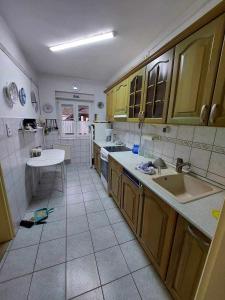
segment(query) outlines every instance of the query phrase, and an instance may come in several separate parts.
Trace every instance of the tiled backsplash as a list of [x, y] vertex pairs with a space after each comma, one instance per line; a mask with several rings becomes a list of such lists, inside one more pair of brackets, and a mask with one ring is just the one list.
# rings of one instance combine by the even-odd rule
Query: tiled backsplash
[[90, 142], [89, 136], [83, 135], [77, 136], [73, 139], [69, 139], [61, 138], [59, 133], [57, 132], [59, 131], [53, 131], [46, 135], [45, 136], [45, 143], [47, 147], [49, 147], [55, 144], [63, 144], [70, 145], [71, 153], [71, 163], [77, 165], [87, 165], [89, 164]]
[[[223, 185], [225, 185], [225, 128], [204, 127], [196, 126], [192, 126], [154, 125], [144, 124], [142, 131], [142, 135], [154, 134], [158, 135], [161, 139], [151, 141], [142, 139], [142, 150], [146, 156], [155, 155], [153, 156], [161, 157], [168, 162], [175, 164], [177, 157], [181, 157], [185, 161], [190, 161], [192, 172], [196, 174], [214, 181]], [[115, 131], [120, 140], [130, 145], [135, 143], [139, 144], [141, 131], [136, 123], [126, 123], [118, 122], [113, 125]], [[167, 131], [163, 133], [163, 128], [167, 126]]]
[[[43, 141], [43, 137], [41, 129], [34, 133], [24, 133], [17, 131], [19, 130], [22, 119], [14, 118], [7, 119], [5, 118], [0, 118], [0, 161], [3, 172], [4, 180], [10, 207], [14, 224], [17, 225], [23, 216], [26, 209], [31, 199], [31, 187], [30, 180], [31, 176], [29, 174], [30, 170], [26, 167], [26, 163], [30, 155], [30, 151], [33, 147], [37, 146], [42, 145]], [[12, 135], [8, 138], [6, 131], [6, 123], [12, 131]]]

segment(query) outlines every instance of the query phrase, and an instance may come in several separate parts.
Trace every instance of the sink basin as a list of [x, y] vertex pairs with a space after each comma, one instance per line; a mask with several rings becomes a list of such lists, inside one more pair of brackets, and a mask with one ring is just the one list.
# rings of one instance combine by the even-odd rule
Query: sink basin
[[181, 173], [183, 174], [176, 174], [164, 176], [162, 176], [151, 179], [155, 182], [174, 196], [175, 196], [176, 200], [181, 203], [186, 203], [200, 198], [205, 197], [218, 192], [220, 191], [220, 189], [206, 182], [186, 174]]

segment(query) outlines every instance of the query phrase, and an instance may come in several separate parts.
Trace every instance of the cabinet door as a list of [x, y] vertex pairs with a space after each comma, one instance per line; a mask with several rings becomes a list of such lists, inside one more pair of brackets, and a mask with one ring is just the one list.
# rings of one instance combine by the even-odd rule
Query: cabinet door
[[118, 117], [126, 117], [127, 115], [127, 109], [128, 91], [128, 84], [127, 80], [124, 80], [124, 81], [117, 85], [115, 89], [115, 106], [114, 115], [116, 115]]
[[139, 207], [139, 188], [130, 178], [123, 174], [122, 177], [121, 201], [121, 210], [124, 216], [129, 224], [133, 230], [134, 231], [136, 232], [137, 228], [138, 211]]
[[168, 264], [170, 255], [170, 251], [172, 246], [172, 242], [175, 228], [177, 214], [173, 209], [149, 190], [145, 187], [143, 191], [142, 202], [140, 212], [141, 216], [139, 226], [139, 238], [142, 245], [158, 272], [162, 279], [165, 279]]
[[167, 111], [170, 92], [171, 80], [173, 59], [174, 49], [169, 50], [169, 51], [157, 58], [147, 65], [146, 74], [146, 84], [145, 93], [144, 100], [145, 98], [144, 109], [144, 113], [145, 121], [151, 123], [165, 123], [167, 115]]
[[217, 70], [222, 45], [225, 22], [225, 16], [222, 15], [205, 26], [187, 38], [176, 46], [170, 98], [168, 118], [168, 123], [203, 125], [207, 124]]
[[145, 81], [145, 73], [146, 67], [143, 68], [137, 72], [131, 75], [129, 79], [129, 118], [132, 119], [138, 119], [143, 108], [143, 96]]
[[109, 162], [109, 180], [108, 184], [109, 192], [112, 196], [117, 205], [120, 207], [120, 201], [121, 185], [122, 167], [117, 163], [114, 160], [110, 159]]
[[207, 238], [200, 232], [191, 226], [183, 217], [179, 216], [177, 224], [173, 247], [168, 271], [167, 275], [166, 284], [174, 298], [174, 299], [185, 300], [189, 300], [194, 299], [196, 291], [200, 278], [206, 258], [210, 243], [209, 239]]
[[114, 102], [113, 104], [114, 98], [114, 90], [112, 89], [107, 93], [106, 98], [106, 118], [108, 122], [109, 120], [109, 122], [113, 121], [113, 116], [114, 112], [113, 108]]
[[225, 67], [225, 42], [224, 40], [223, 46], [222, 53], [219, 66], [216, 82], [213, 98], [212, 104], [209, 121], [209, 125], [214, 126], [216, 126], [225, 127], [225, 71], [224, 73]]

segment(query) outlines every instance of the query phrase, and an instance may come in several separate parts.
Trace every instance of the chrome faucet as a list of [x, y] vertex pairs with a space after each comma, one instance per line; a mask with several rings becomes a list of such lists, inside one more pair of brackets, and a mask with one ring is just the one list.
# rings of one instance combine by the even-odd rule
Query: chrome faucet
[[187, 162], [184, 162], [182, 158], [177, 158], [176, 165], [176, 170], [178, 173], [182, 173], [182, 169], [184, 166], [188, 166], [189, 168], [191, 167], [191, 163]]

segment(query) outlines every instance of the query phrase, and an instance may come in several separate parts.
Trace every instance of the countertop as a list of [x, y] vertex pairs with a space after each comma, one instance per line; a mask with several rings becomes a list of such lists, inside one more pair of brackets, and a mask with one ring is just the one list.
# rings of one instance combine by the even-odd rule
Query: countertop
[[[136, 155], [131, 152], [114, 152], [109, 154], [113, 158], [119, 163], [128, 171], [133, 175], [143, 184], [157, 195], [163, 200], [177, 211], [181, 215], [202, 232], [208, 237], [212, 239], [215, 233], [218, 221], [212, 216], [211, 211], [213, 209], [221, 209], [225, 198], [225, 191], [221, 190], [220, 192], [188, 203], [182, 204], [176, 201], [175, 197], [157, 184], [151, 179], [159, 176], [158, 174], [154, 175], [146, 175], [135, 169], [137, 164], [143, 161], [149, 161], [149, 159]], [[176, 173], [175, 169], [169, 166], [168, 169], [161, 170], [161, 176]], [[100, 147], [105, 146], [104, 142], [96, 142]]]

